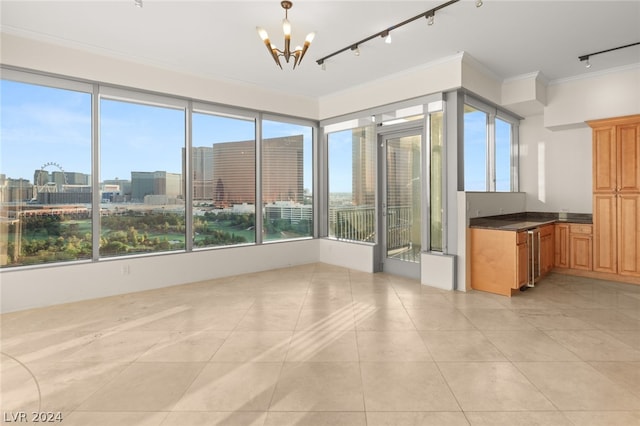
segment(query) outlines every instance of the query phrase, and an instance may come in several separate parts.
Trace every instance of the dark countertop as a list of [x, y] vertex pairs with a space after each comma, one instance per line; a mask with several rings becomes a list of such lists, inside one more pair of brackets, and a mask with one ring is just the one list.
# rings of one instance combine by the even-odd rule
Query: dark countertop
[[470, 219], [469, 227], [510, 231], [522, 231], [531, 229], [548, 224], [565, 223], [592, 224], [592, 214], [564, 213], [529, 212], [481, 217]]

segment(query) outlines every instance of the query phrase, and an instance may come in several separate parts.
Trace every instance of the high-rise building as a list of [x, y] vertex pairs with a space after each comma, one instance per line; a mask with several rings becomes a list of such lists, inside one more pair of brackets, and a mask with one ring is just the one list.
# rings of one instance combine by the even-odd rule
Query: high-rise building
[[262, 186], [263, 200], [264, 204], [285, 201], [303, 204], [304, 200], [304, 180], [303, 135], [289, 136], [263, 140], [263, 161]]
[[214, 195], [213, 199], [216, 206], [223, 207], [244, 203], [255, 204], [255, 141], [239, 141], [237, 142], [217, 143], [213, 145], [213, 173]]
[[[192, 153], [191, 169], [193, 198], [195, 200], [213, 200], [214, 192], [213, 167], [214, 166], [213, 157], [214, 148], [204, 146], [202, 147], [193, 147], [191, 151]], [[183, 147], [182, 152], [183, 164], [186, 164], [186, 151]], [[185, 177], [184, 169], [182, 176]]]
[[374, 128], [371, 126], [352, 129], [352, 201], [355, 206], [375, 206], [376, 180], [376, 158], [375, 154], [376, 144], [369, 142], [375, 139]]
[[131, 197], [133, 202], [143, 202], [146, 195], [163, 195], [176, 198], [182, 196], [182, 178], [181, 174], [175, 173], [171, 173], [164, 171], [147, 172], [131, 171]]
[[[262, 158], [262, 190], [265, 204], [280, 201], [290, 201], [300, 203], [304, 202], [303, 147], [303, 135], [263, 139]], [[217, 143], [213, 145], [213, 173], [214, 203], [220, 207], [226, 207], [235, 204], [255, 204], [255, 141], [238, 141], [237, 142]]]
[[19, 179], [6, 178], [6, 175], [2, 174], [0, 176], [0, 202], [22, 202], [31, 200], [33, 196], [33, 185], [26, 179], [19, 178]]

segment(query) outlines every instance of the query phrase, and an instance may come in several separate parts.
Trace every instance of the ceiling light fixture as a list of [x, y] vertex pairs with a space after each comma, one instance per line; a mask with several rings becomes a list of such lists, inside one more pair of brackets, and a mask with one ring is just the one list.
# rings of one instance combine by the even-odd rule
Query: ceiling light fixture
[[638, 45], [640, 45], [640, 42], [637, 42], [629, 44], [604, 50], [597, 52], [584, 55], [578, 57], [579, 61], [586, 61], [585, 66], [587, 68], [591, 68], [592, 64], [590, 62], [590, 57], [593, 56], [613, 51]]
[[306, 38], [303, 47], [297, 46], [292, 52], [290, 47], [291, 41], [291, 25], [288, 19], [288, 10], [292, 8], [293, 5], [291, 1], [281, 1], [281, 6], [285, 11], [285, 18], [283, 19], [284, 47], [283, 52], [270, 42], [267, 31], [260, 27], [256, 27], [258, 33], [277, 65], [282, 69], [282, 66], [279, 58], [283, 57], [288, 64], [291, 58], [293, 58], [293, 68], [295, 69], [301, 62], [315, 36], [314, 32], [309, 33]]
[[355, 56], [360, 56], [360, 50], [358, 46], [359, 45], [355, 45], [351, 47], [351, 49], [354, 53]]
[[[426, 18], [429, 25], [433, 25], [435, 13], [440, 10], [460, 1], [461, 0], [451, 0], [413, 17], [392, 26], [386, 28], [386, 29], [374, 34], [355, 43], [352, 43], [343, 48], [321, 58], [316, 60], [316, 64], [324, 66], [326, 60], [348, 50], [352, 50], [357, 55], [355, 51], [358, 46], [375, 38], [380, 37], [384, 38], [386, 43], [391, 43], [391, 31], [392, 31], [409, 23], [421, 18]], [[478, 7], [482, 6], [482, 0], [477, 0], [475, 4]]]
[[428, 25], [431, 26], [434, 24], [435, 12], [433, 12], [430, 14], [425, 16], [425, 17], [427, 20]]
[[136, 7], [141, 8], [143, 7], [143, 0], [134, 0], [134, 3]]
[[380, 35], [384, 40], [386, 44], [391, 44], [392, 42], [392, 40], [391, 35], [389, 30], [383, 31]]

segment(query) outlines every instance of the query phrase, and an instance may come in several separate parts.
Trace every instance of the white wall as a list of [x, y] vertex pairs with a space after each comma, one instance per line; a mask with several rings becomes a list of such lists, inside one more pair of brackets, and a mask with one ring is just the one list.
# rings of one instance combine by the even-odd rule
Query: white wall
[[435, 63], [429, 64], [362, 85], [337, 93], [321, 97], [318, 102], [320, 119], [330, 118], [400, 101], [458, 88], [461, 86], [461, 67], [462, 55], [459, 54]]
[[228, 81], [213, 80], [199, 76], [189, 75], [123, 60], [118, 58], [99, 55], [57, 45], [40, 42], [2, 33], [2, 60], [3, 64], [88, 80], [140, 89], [205, 101], [312, 119], [318, 119], [318, 105], [317, 100], [264, 89], [254, 85]]
[[107, 260], [97, 262], [38, 267], [19, 270], [2, 270], [0, 296], [0, 312], [7, 312], [152, 289], [247, 273], [318, 262], [320, 240], [309, 240], [282, 242], [253, 246], [223, 248], [189, 253], [180, 253]]
[[530, 211], [555, 212], [566, 211], [576, 213], [592, 213], [592, 140], [590, 128], [585, 128], [551, 131], [544, 127], [544, 117], [540, 115], [527, 118], [520, 123], [520, 190], [526, 193], [526, 209]]
[[319, 239], [319, 261], [325, 263], [336, 265], [365, 272], [374, 272], [374, 245], [371, 244], [339, 241], [330, 239]]
[[544, 127], [551, 129], [560, 129], [585, 127], [584, 121], [636, 114], [640, 113], [640, 63], [635, 66], [593, 75], [591, 78], [582, 78], [551, 83], [547, 89], [547, 105], [544, 109]]

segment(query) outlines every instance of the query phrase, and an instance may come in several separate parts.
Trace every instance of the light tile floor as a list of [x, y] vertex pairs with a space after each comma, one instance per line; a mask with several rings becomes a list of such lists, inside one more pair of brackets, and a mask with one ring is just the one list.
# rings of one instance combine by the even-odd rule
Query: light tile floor
[[319, 425], [579, 425], [640, 426], [640, 287], [553, 274], [531, 289], [510, 298], [479, 292], [447, 292], [423, 286], [414, 281], [384, 274], [368, 274], [323, 264], [314, 264], [172, 287], [164, 289], [1, 315], [1, 411], [4, 424], [21, 412], [62, 412], [64, 425], [250, 425], [254, 426]]

